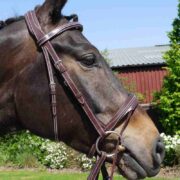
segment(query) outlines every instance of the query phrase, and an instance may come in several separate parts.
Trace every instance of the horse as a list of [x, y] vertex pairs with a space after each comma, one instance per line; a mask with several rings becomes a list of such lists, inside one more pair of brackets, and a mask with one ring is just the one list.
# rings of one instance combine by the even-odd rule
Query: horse
[[[0, 135], [24, 129], [26, 129], [39, 136], [53, 140], [62, 141], [74, 149], [86, 154], [92, 153], [98, 156], [100, 160], [93, 172], [96, 176], [92, 175], [91, 179], [97, 179], [99, 171], [97, 167], [102, 165], [102, 170], [105, 161], [112, 163], [120, 171], [118, 172], [128, 179], [141, 179], [154, 176], [159, 172], [164, 156], [164, 146], [157, 129], [151, 119], [147, 114], [136, 102], [129, 94], [115, 76], [110, 68], [96, 47], [91, 44], [83, 35], [81, 31], [82, 27], [78, 24], [74, 24], [75, 28], [69, 27], [51, 39], [48, 33], [55, 29], [60, 31], [59, 27], [64, 27], [72, 21], [78, 21], [78, 15], [66, 16], [62, 14], [62, 10], [67, 2], [67, 0], [46, 0], [43, 4], [35, 8], [33, 16], [26, 17], [12, 18], [0, 23], [0, 129]], [[40, 46], [34, 35], [31, 31], [33, 27], [28, 26], [27, 18], [37, 18], [34, 27], [40, 26], [42, 31], [46, 34], [45, 40]], [[56, 66], [50, 65], [53, 59], [49, 54], [47, 46], [53, 49], [52, 50], [59, 59], [56, 65], [60, 63], [62, 67], [66, 69], [60, 71]], [[54, 81], [56, 93], [49, 87], [49, 71]], [[111, 131], [104, 131], [102, 127], [106, 127], [112, 124], [110, 120], [114, 118], [117, 122], [112, 126]], [[73, 87], [81, 93], [79, 97], [73, 90]], [[45, 60], [51, 61], [49, 65], [50, 71]], [[70, 77], [70, 81], [65, 79]], [[55, 100], [51, 101], [54, 96]], [[28, 21], [33, 26], [32, 22]]]

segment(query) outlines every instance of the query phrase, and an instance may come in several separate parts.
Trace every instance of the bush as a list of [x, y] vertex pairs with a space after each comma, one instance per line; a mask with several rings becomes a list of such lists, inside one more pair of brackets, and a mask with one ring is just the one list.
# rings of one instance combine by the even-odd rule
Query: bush
[[86, 155], [82, 154], [80, 154], [77, 159], [77, 160], [79, 163], [79, 165], [83, 171], [86, 171], [91, 169], [93, 165], [93, 164], [95, 161], [95, 159], [89, 159]]
[[180, 113], [180, 61], [180, 0], [178, 0], [179, 4], [178, 5], [178, 14], [177, 18], [175, 18], [172, 25], [173, 25], [173, 29], [172, 31], [168, 33], [168, 35], [170, 39], [170, 50], [165, 53], [164, 58], [166, 61], [167, 67], [166, 67], [168, 74], [165, 78], [163, 82], [163, 86], [160, 92], [155, 94], [155, 102], [157, 110], [158, 111], [160, 116], [160, 120], [164, 129], [167, 134], [169, 134], [173, 135], [178, 134], [180, 135], [180, 119], [179, 121]]
[[[28, 131], [20, 132], [16, 134], [10, 134], [0, 138], [0, 166], [16, 167], [21, 168], [40, 168], [45, 167], [53, 169], [72, 168], [72, 167], [81, 168], [81, 170], [86, 171], [91, 169], [95, 159], [90, 159], [86, 157], [86, 155], [81, 154], [73, 150], [64, 144], [62, 143], [56, 143], [39, 137], [32, 134]], [[161, 134], [161, 136], [164, 140], [166, 152], [166, 154], [164, 162], [164, 166], [170, 166], [175, 165], [180, 163], [180, 135], [170, 136], [166, 136], [165, 134]]]
[[145, 93], [144, 95], [141, 93], [137, 92], [136, 82], [131, 80], [130, 79], [125, 77], [120, 77], [117, 73], [117, 76], [125, 89], [129, 92], [130, 92], [136, 95], [137, 98], [140, 103], [143, 103], [145, 99]]
[[24, 152], [23, 154], [18, 154], [18, 156], [16, 158], [16, 164], [17, 164], [19, 168], [37, 168], [42, 166], [38, 160], [32, 153], [28, 152]]
[[161, 136], [163, 139], [165, 146], [166, 153], [165, 156], [164, 163], [163, 161], [164, 166], [171, 166], [176, 165], [180, 163], [180, 136], [178, 135], [173, 136], [167, 135], [166, 136], [163, 132], [161, 135]]
[[179, 143], [175, 149], [175, 152], [177, 157], [177, 161], [180, 166], [180, 145]]
[[38, 167], [42, 168], [42, 166], [53, 169], [60, 169], [68, 167], [74, 167], [81, 168], [83, 171], [88, 170], [92, 167], [92, 162], [94, 162], [86, 157], [86, 156], [79, 153], [73, 150], [64, 144], [60, 142], [61, 143], [56, 143], [46, 139], [44, 139], [32, 134], [28, 131], [24, 131], [14, 134], [10, 134], [0, 138], [0, 166], [6, 166], [22, 168], [34, 168]]
[[53, 169], [62, 169], [66, 167], [67, 165], [68, 158], [67, 147], [61, 143], [57, 143], [48, 141], [47, 140], [45, 144], [44, 142], [41, 148], [42, 150], [46, 152], [45, 154], [44, 165]]
[[[27, 154], [31, 154], [34, 159], [37, 159], [32, 161], [40, 161], [40, 163], [44, 156], [40, 149], [41, 144], [44, 140], [41, 138], [31, 134], [27, 131], [28, 132], [19, 132], [15, 134], [9, 134], [5, 136], [0, 138], [0, 155], [1, 163], [5, 163], [10, 162], [15, 165], [22, 167], [26, 166], [26, 163], [24, 166], [21, 161], [20, 165], [19, 163], [22, 159], [22, 156], [27, 157]], [[37, 164], [36, 162], [36, 164], [35, 167]]]

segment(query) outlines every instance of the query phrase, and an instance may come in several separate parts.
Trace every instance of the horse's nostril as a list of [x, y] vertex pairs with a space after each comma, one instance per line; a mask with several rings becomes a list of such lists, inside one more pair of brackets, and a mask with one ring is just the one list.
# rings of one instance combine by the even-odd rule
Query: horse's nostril
[[160, 154], [164, 152], [164, 144], [162, 142], [158, 142], [157, 145], [156, 149], [156, 153], [159, 153]]
[[162, 139], [158, 139], [158, 141], [156, 141], [154, 150], [153, 155], [155, 164], [160, 165], [162, 162], [164, 158], [165, 153], [165, 149], [164, 145], [162, 141]]

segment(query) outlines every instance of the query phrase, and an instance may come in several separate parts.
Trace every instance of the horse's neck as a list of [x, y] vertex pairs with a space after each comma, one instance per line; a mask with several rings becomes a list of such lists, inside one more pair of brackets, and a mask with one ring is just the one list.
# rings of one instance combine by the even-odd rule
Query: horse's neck
[[19, 32], [24, 29], [24, 20], [20, 20], [22, 21], [16, 21], [9, 24], [5, 26], [1, 29], [0, 30], [0, 44], [4, 42], [5, 40], [6, 42], [9, 38], [13, 38], [10, 36], [15, 35]]
[[0, 85], [3, 81], [7, 81], [16, 75], [15, 73], [17, 73], [22, 70], [25, 66], [33, 60], [33, 53], [35, 57], [36, 48], [33, 41], [32, 41], [30, 37], [24, 20], [20, 20], [22, 21], [15, 22], [11, 24], [0, 30]]

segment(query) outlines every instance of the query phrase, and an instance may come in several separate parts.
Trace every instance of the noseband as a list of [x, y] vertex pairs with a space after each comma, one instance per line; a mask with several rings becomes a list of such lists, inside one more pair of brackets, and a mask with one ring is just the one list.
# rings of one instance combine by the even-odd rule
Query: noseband
[[[95, 155], [99, 158], [98, 159], [91, 172], [87, 180], [94, 180], [98, 179], [99, 173], [102, 168], [103, 178], [106, 179], [112, 179], [113, 175], [114, 167], [116, 163], [117, 155], [119, 151], [118, 146], [121, 145], [121, 138], [124, 131], [128, 124], [130, 118], [132, 114], [138, 105], [137, 98], [133, 95], [129, 95], [125, 102], [119, 109], [110, 121], [106, 125], [101, 122], [95, 115], [88, 104], [88, 103], [84, 96], [79, 90], [73, 81], [67, 69], [64, 65], [62, 61], [58, 56], [53, 47], [50, 41], [54, 38], [69, 30], [78, 30], [82, 31], [83, 29], [82, 25], [76, 22], [70, 22], [64, 25], [58, 27], [47, 34], [43, 32], [34, 11], [29, 11], [25, 16], [26, 23], [30, 33], [35, 39], [37, 44], [42, 50], [46, 63], [48, 72], [50, 89], [51, 97], [52, 115], [53, 119], [55, 140], [59, 141], [58, 137], [59, 135], [58, 128], [57, 113], [56, 90], [56, 85], [54, 80], [52, 68], [52, 64], [58, 71], [62, 77], [66, 85], [70, 90], [81, 106], [85, 113], [97, 132], [99, 136], [94, 144], [93, 144], [89, 154], [92, 156]], [[100, 150], [99, 145], [106, 137], [111, 134], [116, 135], [118, 140], [117, 146], [113, 154], [109, 154], [105, 152]], [[110, 178], [105, 167], [105, 163], [106, 159], [111, 157], [113, 160], [113, 166], [111, 176]], [[124, 122], [123, 126], [121, 130], [120, 134], [114, 131], [115, 127], [121, 122]]]

